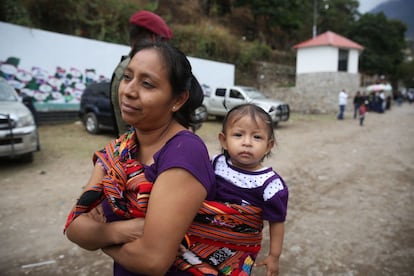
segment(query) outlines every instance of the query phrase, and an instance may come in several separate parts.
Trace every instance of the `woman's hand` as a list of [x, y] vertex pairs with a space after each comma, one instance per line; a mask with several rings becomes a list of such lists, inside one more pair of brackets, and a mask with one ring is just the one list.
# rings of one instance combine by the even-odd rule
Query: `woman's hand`
[[[110, 222], [108, 226], [110, 230], [114, 244], [122, 244], [133, 241], [141, 237], [143, 233], [144, 223], [144, 218], [137, 218], [133, 219]], [[102, 223], [106, 223], [106, 218], [104, 214], [102, 205], [100, 204], [85, 215], [97, 222]]]
[[134, 218], [136, 219], [131, 219], [127, 220], [117, 221], [109, 223], [111, 230], [113, 234], [113, 239], [116, 245], [117, 244], [122, 244], [126, 243], [131, 242], [141, 237], [143, 233], [144, 223], [145, 220], [142, 218]]
[[92, 209], [90, 212], [86, 213], [87, 216], [91, 218], [97, 222], [106, 223], [106, 218], [104, 214], [103, 209], [101, 204], [99, 204], [99, 205]]
[[[108, 227], [112, 237], [112, 241], [117, 245], [122, 244], [133, 241], [141, 237], [143, 233], [144, 223], [144, 218], [134, 218], [136, 219], [131, 219], [112, 222], [108, 223]], [[106, 223], [106, 218], [104, 214], [102, 205], [100, 204], [94, 208], [89, 212], [84, 215], [88, 217], [99, 223]]]
[[107, 246], [123, 244], [134, 241], [140, 237], [143, 232], [144, 222], [144, 218], [139, 218], [108, 223], [99, 222], [90, 217], [94, 216], [99, 219], [99, 216], [86, 214], [82, 214], [71, 223], [67, 229], [66, 234], [69, 239], [83, 248], [89, 250], [96, 250]]

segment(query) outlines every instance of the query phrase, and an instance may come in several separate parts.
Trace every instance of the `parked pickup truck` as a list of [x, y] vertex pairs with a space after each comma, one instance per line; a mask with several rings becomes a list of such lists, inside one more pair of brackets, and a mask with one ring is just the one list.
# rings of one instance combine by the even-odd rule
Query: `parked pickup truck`
[[224, 117], [228, 111], [235, 106], [246, 103], [253, 103], [259, 106], [269, 113], [275, 125], [276, 125], [281, 121], [286, 121], [289, 119], [290, 109], [288, 104], [275, 100], [267, 98], [263, 93], [252, 87], [238, 86], [234, 86], [230, 87], [217, 87], [214, 92], [209, 95], [205, 95], [203, 105], [198, 109], [198, 113], [201, 114], [205, 121], [209, 115], [213, 115], [217, 117]]

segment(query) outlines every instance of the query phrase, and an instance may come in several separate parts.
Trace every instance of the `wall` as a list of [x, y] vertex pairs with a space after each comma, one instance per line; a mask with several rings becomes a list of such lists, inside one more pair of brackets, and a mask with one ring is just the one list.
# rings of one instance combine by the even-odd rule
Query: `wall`
[[360, 75], [341, 72], [334, 73], [336, 72], [328, 73], [320, 73], [298, 74], [296, 77], [296, 86], [292, 87], [279, 87], [270, 83], [265, 87], [262, 90], [270, 97], [282, 100], [290, 104], [291, 111], [305, 113], [336, 113], [338, 110], [338, 95], [340, 90], [344, 88], [349, 94], [349, 106], [352, 106], [352, 98], [358, 90], [364, 90], [359, 86], [360, 80]]
[[201, 84], [209, 85], [211, 89], [215, 89], [216, 86], [230, 86], [234, 85], [235, 81], [235, 65], [231, 64], [196, 58], [192, 57], [188, 57], [191, 64], [193, 73], [197, 78]]
[[[338, 48], [334, 47], [327, 47], [318, 47], [302, 48], [298, 49], [297, 54], [297, 68], [296, 72], [299, 74], [306, 73], [329, 72], [336, 72], [338, 69], [338, 57], [339, 53]], [[358, 73], [359, 51], [355, 49], [349, 49], [348, 64], [348, 72], [353, 74]]]
[[354, 49], [350, 49], [349, 52], [348, 68], [348, 72], [351, 73], [356, 74], [358, 73], [359, 59], [359, 54], [360, 54], [358, 50]]
[[325, 72], [301, 74], [295, 75], [295, 67], [267, 62], [257, 62], [255, 71], [256, 77], [256, 82], [247, 84], [256, 87], [269, 97], [283, 101], [289, 104], [293, 112], [308, 113], [336, 113], [338, 108], [338, 93], [342, 88], [347, 89], [351, 98], [357, 90], [366, 91], [360, 85], [360, 74], [351, 74], [343, 72]]
[[308, 48], [301, 48], [297, 50], [296, 71], [299, 74], [303, 73], [322, 72], [333, 72], [337, 71], [338, 61], [338, 49], [333, 47], [312, 47]]
[[[85, 86], [92, 82], [110, 79], [113, 71], [122, 56], [128, 54], [130, 48], [127, 46], [88, 39], [19, 26], [7, 23], [0, 22], [0, 35], [1, 39], [0, 48], [0, 76], [7, 79], [9, 83], [34, 98], [36, 107], [40, 110], [73, 110], [79, 108], [79, 101]], [[234, 85], [235, 71], [235, 65], [202, 59], [188, 57], [193, 68], [193, 72], [201, 84], [212, 86], [221, 85]]]
[[255, 64], [256, 70], [256, 76], [255, 83], [251, 85], [260, 89], [263, 87], [269, 86], [269, 84], [276, 85], [282, 87], [287, 87], [295, 85], [295, 67], [293, 66], [278, 64], [267, 62], [258, 62]]

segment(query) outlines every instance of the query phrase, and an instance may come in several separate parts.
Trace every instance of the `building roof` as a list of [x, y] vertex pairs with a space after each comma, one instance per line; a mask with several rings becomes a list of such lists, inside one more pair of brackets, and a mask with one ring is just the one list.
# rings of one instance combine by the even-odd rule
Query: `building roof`
[[355, 49], [362, 51], [364, 48], [363, 46], [342, 36], [330, 31], [326, 32], [306, 41], [300, 43], [293, 46], [295, 49], [312, 47], [325, 46], [331, 46], [340, 48]]

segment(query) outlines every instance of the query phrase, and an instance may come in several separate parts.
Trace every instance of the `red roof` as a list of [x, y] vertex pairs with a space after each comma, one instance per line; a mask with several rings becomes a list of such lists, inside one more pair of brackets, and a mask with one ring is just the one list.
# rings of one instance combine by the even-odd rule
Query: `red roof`
[[295, 45], [293, 48], [298, 49], [298, 48], [302, 48], [322, 46], [332, 46], [340, 48], [344, 48], [362, 50], [364, 49], [364, 47], [357, 43], [337, 34], [333, 32], [329, 31], [326, 32], [313, 38]]

